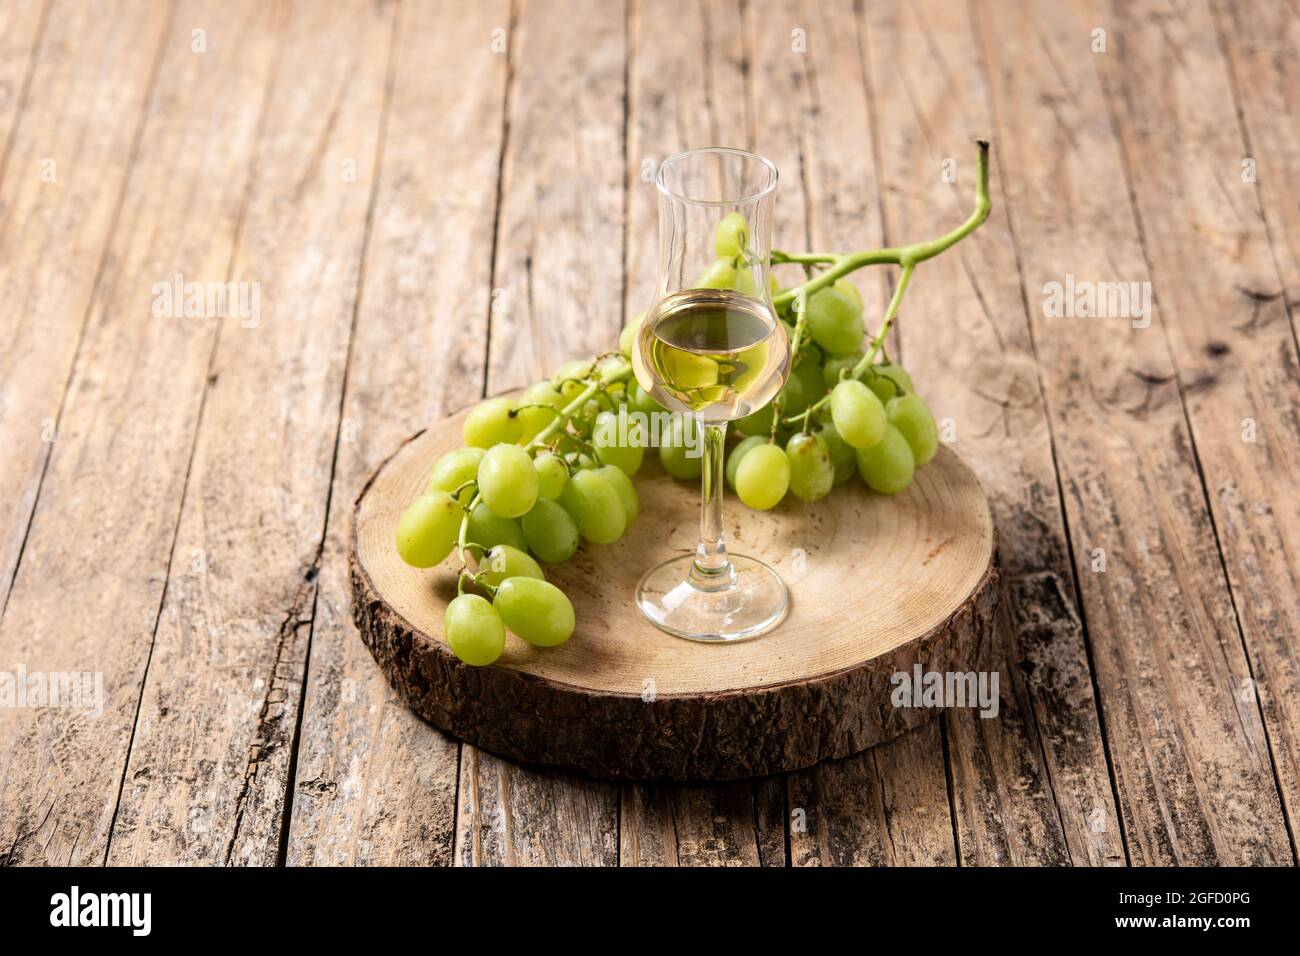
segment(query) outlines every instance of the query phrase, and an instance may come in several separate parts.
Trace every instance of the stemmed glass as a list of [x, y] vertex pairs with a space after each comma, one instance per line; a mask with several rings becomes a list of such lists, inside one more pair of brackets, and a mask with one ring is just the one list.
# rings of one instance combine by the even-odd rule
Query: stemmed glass
[[698, 431], [702, 481], [700, 542], [694, 554], [668, 560], [646, 572], [638, 587], [636, 602], [648, 619], [670, 634], [698, 641], [735, 641], [765, 633], [783, 621], [789, 606], [788, 588], [772, 568], [755, 558], [727, 554], [722, 519], [724, 444], [727, 423], [761, 408], [779, 392], [790, 371], [790, 345], [773, 307], [769, 271], [773, 206], [779, 173], [766, 158], [736, 149], [713, 147], [682, 152], [666, 160], [658, 170], [660, 270], [656, 301], [642, 323], [632, 361], [639, 384], [668, 410], [687, 416]]

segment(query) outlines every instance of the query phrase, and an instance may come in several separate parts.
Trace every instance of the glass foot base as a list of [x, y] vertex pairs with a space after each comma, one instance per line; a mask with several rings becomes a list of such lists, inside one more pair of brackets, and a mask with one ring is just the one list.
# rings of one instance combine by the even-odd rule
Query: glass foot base
[[770, 631], [783, 621], [789, 609], [789, 591], [779, 575], [765, 563], [745, 556], [729, 556], [735, 575], [730, 585], [708, 590], [697, 587], [690, 578], [695, 555], [685, 555], [662, 563], [647, 572], [638, 585], [636, 600], [641, 612], [657, 627], [678, 637], [703, 642], [724, 642], [744, 640]]

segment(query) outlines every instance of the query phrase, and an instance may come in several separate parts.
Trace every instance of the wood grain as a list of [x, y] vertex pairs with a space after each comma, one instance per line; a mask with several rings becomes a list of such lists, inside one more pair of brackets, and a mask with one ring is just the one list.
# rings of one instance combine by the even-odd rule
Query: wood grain
[[[795, 52], [795, 29], [807, 31], [801, 5], [795, 0], [764, 0], [760, 3], [746, 3], [743, 30], [749, 57], [749, 79], [754, 151], [773, 162], [780, 175], [773, 216], [773, 246], [806, 248], [810, 243], [808, 198], [805, 187], [806, 112], [811, 98], [807, 89], [806, 54]], [[776, 270], [783, 285], [800, 281], [800, 270], [788, 267]]]
[[[103, 718], [57, 709], [0, 710], [0, 862], [583, 863], [646, 865], [1293, 862], [1297, 816], [1296, 577], [1297, 304], [1300, 300], [1300, 22], [1295, 3], [1234, 0], [973, 4], [781, 0], [633, 0], [601, 2], [398, 0], [338, 8], [338, 25], [317, 4], [10, 0], [0, 8], [0, 366], [0, 668], [103, 672]], [[459, 744], [402, 705], [353, 628], [346, 558], [353, 502], [367, 476], [403, 438], [485, 393], [524, 384], [568, 357], [607, 347], [622, 320], [646, 307], [655, 275], [655, 196], [641, 171], [678, 148], [718, 142], [766, 151], [781, 165], [779, 245], [843, 247], [929, 235], [967, 212], [969, 137], [992, 134], [995, 212], [979, 233], [918, 271], [892, 342], [988, 490], [1004, 544], [1004, 597], [993, 645], [1003, 689], [998, 720], [953, 713], [869, 752], [809, 771], [728, 784], [609, 784], [513, 764]], [[1076, 278], [1151, 280], [1158, 309], [1150, 328], [1043, 316], [1042, 283]], [[262, 327], [150, 315], [151, 285], [180, 271], [194, 280], [261, 279]], [[893, 269], [864, 271], [868, 317], [881, 311]], [[350, 193], [322, 188], [342, 155], [358, 160]], [[279, 324], [287, 289], [304, 318]], [[957, 183], [943, 183], [937, 163], [956, 159]], [[1094, 27], [1107, 29], [1107, 53], [1090, 50]], [[392, 61], [377, 47], [394, 26]]]
[[[841, 252], [883, 247], [889, 240], [885, 226], [877, 160], [877, 126], [892, 122], [896, 104], [870, 90], [855, 5], [851, 0], [816, 2], [805, 0], [782, 21], [778, 15], [773, 31], [788, 37], [796, 28], [805, 31], [806, 54], [783, 53], [784, 60], [803, 66], [805, 97], [785, 101], [794, 121], [778, 128], [797, 133], [800, 162], [800, 180], [786, 185], [804, 191], [807, 208], [807, 241], [810, 248]], [[892, 290], [896, 272], [887, 266], [861, 269], [851, 278], [862, 294], [868, 331], [875, 334]], [[908, 242], [925, 234], [919, 227], [909, 226]], [[890, 336], [890, 347], [897, 344], [897, 336]]]
[[116, 5], [117, 29], [105, 37], [93, 30], [99, 16], [84, 4], [59, 4], [49, 13], [39, 48], [34, 48], [42, 11], [37, 3], [5, 4], [0, 16], [0, 224], [0, 292], [8, 305], [0, 319], [0, 441], [7, 450], [0, 462], [0, 608], [8, 598], [44, 470], [57, 434], [62, 398], [123, 196], [123, 189], [158, 58], [167, 11], [147, 2]]
[[[393, 6], [353, 0], [326, 8], [304, 3], [285, 8], [277, 57], [277, 79], [266, 102], [263, 129], [230, 273], [231, 281], [259, 284], [259, 314], [220, 325], [167, 583], [108, 859], [111, 865], [178, 863], [273, 865], [277, 862], [317, 581], [343, 387], [383, 103]], [[328, 72], [309, 68], [323, 57], [339, 67]], [[278, 480], [249, 482], [245, 476], [274, 474]]]
[[932, 721], [859, 755], [823, 764], [811, 771], [788, 775], [788, 793], [791, 863], [795, 866], [890, 866], [955, 865], [957, 860], [943, 756], [941, 721]]
[[[627, 193], [625, 316], [632, 317], [646, 310], [652, 302], [658, 273], [658, 193], [653, 178], [659, 162], [680, 150], [715, 144], [748, 147], [752, 141], [748, 61], [742, 5], [735, 1], [704, 3], [699, 0], [674, 0], [670, 2], [633, 3], [629, 10]], [[725, 801], [698, 799], [706, 788], [666, 785], [626, 785], [620, 790], [620, 861], [622, 865], [678, 865], [680, 847], [709, 847], [708, 852], [688, 854], [696, 862], [719, 865], [753, 860], [758, 848], [742, 842], [752, 835], [756, 808], [743, 785], [728, 786]], [[781, 854], [784, 862], [784, 826], [778, 818]]]
[[[435, 460], [461, 445], [463, 414], [411, 439], [379, 470], [357, 502], [352, 563], [355, 613], [363, 638], [404, 699], [432, 722], [483, 748], [528, 762], [578, 768], [594, 776], [627, 779], [734, 779], [799, 768], [863, 749], [933, 717], [933, 709], [893, 706], [894, 674], [919, 666], [942, 673], [976, 669], [996, 576], [993, 526], [981, 488], [957, 455], [943, 449], [902, 494], [881, 497], [854, 483], [815, 505], [790, 501], [766, 513], [735, 507], [727, 522], [730, 542], [779, 570], [791, 589], [791, 614], [778, 630], [762, 639], [721, 647], [671, 637], [644, 620], [631, 598], [644, 569], [693, 547], [698, 492], [692, 483], [677, 482], [652, 465], [637, 477], [642, 513], [633, 532], [611, 546], [589, 546], [547, 575], [573, 602], [579, 625], [569, 642], [544, 651], [513, 639], [496, 665], [479, 669], [459, 662], [444, 641], [442, 617], [457, 588], [454, 562], [420, 573], [403, 564], [393, 545], [400, 514], [425, 487]], [[852, 568], [855, 587], [845, 588], [844, 568]]]
[[[531, 0], [521, 7], [511, 29], [512, 79], [507, 94], [507, 130], [497, 217], [488, 351], [487, 392], [492, 393], [522, 386], [553, 371], [561, 362], [610, 348], [622, 323], [625, 174], [626, 11], [623, 2]], [[536, 863], [617, 862], [617, 788], [558, 774], [538, 775], [487, 754], [463, 750], [455, 859], [461, 864], [494, 864], [510, 859]], [[503, 840], [479, 839], [499, 823], [497, 811], [516, 828], [503, 831]], [[549, 815], [535, 816], [533, 807], [549, 807]]]
[[353, 628], [347, 557], [354, 500], [371, 473], [407, 434], [480, 396], [490, 295], [491, 254], [509, 53], [493, 46], [493, 31], [512, 26], [508, 2], [476, 4], [471, 11], [455, 1], [403, 5], [398, 26], [382, 159], [352, 350], [318, 588], [287, 853], [288, 865], [449, 865], [452, 861], [460, 743], [421, 720], [398, 699]]
[[1241, 701], [1237, 689], [1251, 676], [1229, 599], [1169, 353], [1162, 332], [1164, 317], [1154, 305], [1149, 326], [1135, 328], [1131, 317], [1067, 319], [1043, 315], [1048, 282], [1066, 283], [1069, 273], [1088, 281], [1150, 281], [1128, 199], [1121, 156], [1094, 68], [1089, 25], [1078, 11], [1019, 3], [980, 8], [976, 18], [1003, 163], [1004, 179], [1053, 435], [1100, 699], [1130, 858], [1134, 863], [1277, 863], [1291, 858], [1258, 706]]
[[0, 8], [0, 181], [3, 181], [5, 168], [12, 144], [16, 121], [26, 105], [32, 79], [41, 49], [40, 41], [50, 6], [50, 0], [14, 0]]
[[[182, 4], [166, 37], [155, 91], [101, 280], [97, 286], [35, 514], [0, 632], [7, 655], [34, 670], [102, 672], [105, 713], [97, 719], [66, 709], [7, 711], [0, 718], [7, 773], [0, 785], [0, 844], [11, 846], [11, 861], [77, 864], [103, 861], [173, 547], [188, 462], [218, 321], [152, 314], [153, 286], [180, 272], [195, 281], [223, 281], [227, 276], [276, 43], [272, 8], [252, 2], [225, 4], [202, 13], [211, 44], [203, 54], [192, 50], [191, 31], [199, 8]], [[135, 49], [119, 54], [134, 62]]]
[[[1007, 196], [1000, 187], [1001, 147], [993, 143], [993, 213], [980, 230], [947, 253], [922, 265], [903, 305], [899, 336], [903, 360], [940, 421], [946, 421], [954, 447], [970, 458], [989, 494], [1003, 542], [1004, 596], [993, 648], [1006, 705], [995, 722], [956, 712], [945, 720], [962, 862], [1123, 864], [1124, 856], [1076, 597], [1048, 426], [1008, 221]], [[966, 10], [955, 5], [887, 3], [865, 9], [863, 34], [873, 100], [883, 105], [878, 121], [883, 207], [892, 242], [940, 233], [967, 214], [973, 187], [973, 140], [990, 137], [992, 124], [983, 85], [967, 81], [982, 71]]]
[[[874, 154], [873, 113], [889, 113], [889, 103], [876, 101], [867, 88], [855, 8], [850, 2], [815, 3], [762, 3], [751, 9], [763, 36], [760, 50], [770, 67], [756, 72], [756, 95], [772, 109], [763, 129], [763, 148], [787, 152], [796, 162], [785, 173], [778, 204], [794, 199], [803, 206], [804, 221], [777, 240], [782, 247], [849, 251], [885, 245]], [[791, 859], [795, 864], [873, 854], [873, 848], [894, 843], [885, 815], [868, 813], [873, 803], [865, 798], [827, 807], [836, 820], [805, 820], [807, 837], [791, 829]], [[875, 757], [865, 754], [837, 764], [818, 766], [802, 777], [827, 778], [823, 787], [815, 780], [792, 778], [787, 785], [791, 793], [828, 792], [841, 785], [853, 793], [852, 778], [876, 779]], [[944, 779], [942, 746], [931, 748], [891, 748], [888, 767], [899, 779]], [[852, 276], [864, 296], [868, 328], [878, 326], [891, 285], [889, 269], [870, 267]], [[952, 847], [948, 793], [944, 787], [914, 792], [939, 802], [919, 809], [919, 817], [934, 821], [939, 827], [920, 842]], [[827, 844], [809, 848], [807, 839], [848, 838], [860, 825], [863, 843], [855, 848], [838, 842], [834, 853]], [[844, 813], [851, 805], [863, 808], [860, 819], [849, 823]], [[801, 280], [798, 268], [786, 268], [786, 282]], [[819, 815], [821, 803], [803, 808]], [[891, 349], [898, 337], [890, 335]]]
[[623, 2], [531, 0], [523, 8], [514, 36], [519, 61], [511, 87], [508, 137], [498, 215], [488, 375], [488, 393], [519, 387], [551, 374], [564, 360], [586, 357], [611, 345], [621, 325], [624, 185], [624, 124], [625, 15]]
[[[1208, 8], [1201, 2], [1162, 2], [1104, 9], [1130, 43], [1149, 49], [1140, 68], [1122, 68], [1116, 57], [1101, 58], [1099, 66], [1124, 151], [1125, 166], [1164, 327], [1233, 598], [1233, 606], [1250, 658], [1250, 674], [1236, 690], [1244, 707], [1259, 701], [1293, 839], [1300, 806], [1300, 661], [1294, 639], [1300, 632], [1300, 554], [1288, 543], [1300, 529], [1300, 362], [1288, 314], [1287, 295], [1254, 184], [1243, 177], [1242, 158], [1250, 153], [1239, 126], [1219, 121], [1234, 112], [1232, 85]], [[1149, 70], [1165, 79], [1154, 93], [1140, 79]], [[1274, 152], [1262, 150], [1257, 161], [1273, 168]]]
[[647, 310], [653, 302], [658, 278], [658, 194], [654, 177], [660, 162], [679, 151], [711, 145], [748, 147], [747, 106], [742, 14], [738, 2], [702, 3], [698, 0], [672, 0], [663, 2], [633, 4], [629, 14], [627, 189], [626, 316], [631, 317]]
[[753, 789], [749, 780], [723, 784], [644, 784], [624, 787], [620, 833], [620, 866], [758, 866], [760, 861], [755, 825]]
[[[1300, 176], [1300, 132], [1295, 119], [1300, 110], [1300, 63], [1295, 55], [1300, 46], [1300, 17], [1294, 3], [1248, 4], [1211, 0], [1212, 15], [1232, 90], [1233, 102], [1248, 153], [1239, 159], [1256, 158], [1255, 181], [1271, 251], [1286, 290], [1285, 304], [1294, 336], [1300, 326]], [[1235, 170], [1243, 172], [1240, 160]]]

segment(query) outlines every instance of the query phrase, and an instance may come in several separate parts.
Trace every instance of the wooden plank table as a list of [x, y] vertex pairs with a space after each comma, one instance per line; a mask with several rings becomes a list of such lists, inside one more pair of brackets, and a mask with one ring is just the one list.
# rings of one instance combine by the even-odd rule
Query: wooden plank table
[[[1300, 790], [1300, 11], [1293, 0], [1016, 0], [994, 3], [825, 0], [343, 0], [333, 3], [5, 0], [0, 9], [0, 446], [0, 671], [102, 673], [104, 712], [0, 707], [0, 863], [70, 864], [1295, 864]], [[893, 343], [993, 500], [1005, 575], [994, 643], [1003, 696], [997, 720], [957, 710], [882, 747], [796, 774], [721, 785], [615, 784], [517, 765], [440, 734], [399, 704], [352, 627], [346, 563], [351, 503], [371, 470], [407, 435], [486, 394], [525, 385], [565, 359], [606, 349], [627, 317], [646, 307], [654, 277], [654, 165], [676, 150], [719, 142], [762, 151], [782, 170], [776, 237], [783, 248], [852, 249], [910, 241], [945, 231], [968, 210], [975, 137], [993, 141], [994, 215], [972, 238], [918, 270]], [[1068, 280], [1150, 282], [1153, 306], [1143, 318], [1055, 318], [1044, 309], [1047, 287]], [[222, 318], [157, 312], [157, 285], [180, 281], [256, 284], [258, 308]], [[859, 274], [870, 318], [882, 312], [895, 275], [881, 268]]]

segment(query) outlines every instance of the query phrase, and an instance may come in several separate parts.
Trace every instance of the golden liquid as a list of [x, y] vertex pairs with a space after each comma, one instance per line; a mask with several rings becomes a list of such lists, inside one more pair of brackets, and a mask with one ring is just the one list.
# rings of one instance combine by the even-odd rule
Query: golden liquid
[[783, 385], [789, 366], [789, 346], [784, 329], [762, 302], [729, 290], [693, 289], [665, 298], [644, 320], [633, 362], [639, 384], [669, 410], [694, 414], [707, 422], [720, 422], [742, 417], [767, 403]]

